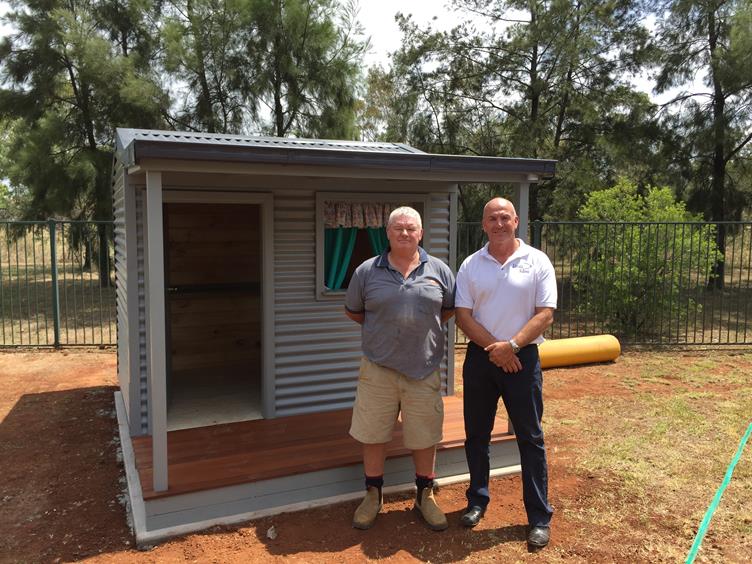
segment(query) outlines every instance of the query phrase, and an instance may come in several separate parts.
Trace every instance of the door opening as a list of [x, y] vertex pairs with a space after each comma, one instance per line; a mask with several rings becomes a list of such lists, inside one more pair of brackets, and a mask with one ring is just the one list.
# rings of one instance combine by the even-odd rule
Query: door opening
[[262, 418], [261, 371], [261, 237], [260, 204], [165, 203], [164, 207], [166, 300], [167, 308], [167, 428], [173, 430]]

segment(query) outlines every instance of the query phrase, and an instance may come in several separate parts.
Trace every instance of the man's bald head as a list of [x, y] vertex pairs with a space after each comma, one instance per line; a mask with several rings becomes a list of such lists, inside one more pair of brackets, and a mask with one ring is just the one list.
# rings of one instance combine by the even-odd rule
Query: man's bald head
[[512, 202], [504, 198], [499, 197], [495, 197], [487, 202], [484, 207], [483, 213], [483, 217], [486, 218], [493, 211], [504, 209], [511, 212], [514, 217], [517, 217], [516, 211]]

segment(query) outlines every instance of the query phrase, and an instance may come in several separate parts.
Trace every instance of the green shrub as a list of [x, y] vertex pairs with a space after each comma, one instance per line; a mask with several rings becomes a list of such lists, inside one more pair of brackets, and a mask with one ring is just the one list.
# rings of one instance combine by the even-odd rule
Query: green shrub
[[685, 289], [707, 286], [714, 263], [722, 258], [715, 245], [715, 226], [701, 223], [700, 218], [688, 212], [683, 202], [677, 202], [668, 187], [649, 187], [643, 195], [637, 192], [636, 185], [622, 178], [614, 187], [591, 193], [577, 214], [581, 220], [595, 223], [584, 226], [580, 241], [575, 241], [577, 265], [573, 267], [574, 288], [582, 295], [583, 310], [601, 319], [607, 329], [619, 334], [648, 334], [658, 332], [657, 319], [669, 319], [678, 325], [687, 314], [700, 308]]

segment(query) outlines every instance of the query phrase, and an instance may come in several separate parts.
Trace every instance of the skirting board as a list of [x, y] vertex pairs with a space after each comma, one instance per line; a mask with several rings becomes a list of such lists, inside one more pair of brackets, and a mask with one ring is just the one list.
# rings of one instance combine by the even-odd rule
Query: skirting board
[[[362, 497], [362, 466], [358, 465], [266, 481], [260, 483], [235, 486], [144, 502], [133, 449], [129, 434], [122, 394], [118, 391], [114, 394], [124, 463], [128, 487], [128, 507], [138, 548], [145, 548], [165, 539], [202, 530], [219, 525], [229, 525], [286, 512], [291, 512], [349, 501]], [[437, 484], [444, 485], [469, 481], [462, 448], [437, 453]], [[385, 471], [385, 481], [395, 484], [384, 488], [385, 494], [414, 490], [412, 462], [408, 455], [395, 459], [388, 459]], [[492, 444], [492, 476], [501, 476], [520, 472], [516, 443], [508, 440], [500, 447], [504, 452], [495, 457]], [[312, 498], [286, 503], [282, 500], [295, 498], [302, 489]], [[271, 505], [250, 510], [241, 509], [252, 505], [259, 499]]]

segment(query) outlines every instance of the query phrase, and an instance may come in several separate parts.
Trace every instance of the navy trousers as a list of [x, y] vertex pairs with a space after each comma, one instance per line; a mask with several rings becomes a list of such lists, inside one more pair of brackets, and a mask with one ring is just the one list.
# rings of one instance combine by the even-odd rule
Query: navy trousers
[[478, 506], [485, 508], [489, 502], [489, 475], [490, 471], [489, 448], [499, 397], [502, 398], [515, 432], [521, 460], [523, 496], [529, 526], [549, 526], [553, 510], [547, 499], [547, 465], [543, 432], [541, 422], [543, 412], [542, 389], [542, 378], [537, 345], [529, 345], [521, 349], [518, 355], [522, 365], [521, 372], [507, 374], [489, 360], [488, 353], [471, 341], [468, 346], [463, 368], [463, 401], [466, 438], [465, 449], [470, 476], [470, 485], [467, 491], [468, 506]]

